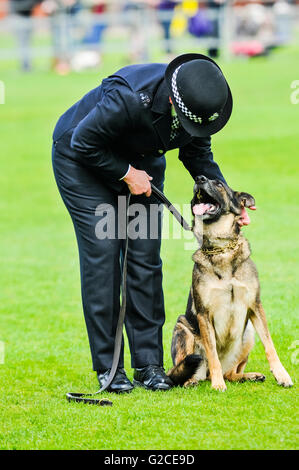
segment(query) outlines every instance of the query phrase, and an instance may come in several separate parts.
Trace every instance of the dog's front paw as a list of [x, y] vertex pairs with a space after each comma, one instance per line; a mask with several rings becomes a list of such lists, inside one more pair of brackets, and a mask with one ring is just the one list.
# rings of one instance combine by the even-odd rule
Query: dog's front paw
[[281, 367], [276, 368], [272, 371], [275, 378], [278, 384], [284, 387], [292, 387], [293, 385], [291, 378], [283, 366], [279, 366]]
[[198, 380], [191, 378], [189, 379], [184, 383], [184, 387], [187, 388], [193, 387], [197, 386], [199, 382], [198, 381]]
[[218, 391], [219, 391], [223, 392], [227, 390], [226, 384], [225, 384], [224, 380], [220, 381], [217, 381], [213, 382], [212, 380], [212, 388]]

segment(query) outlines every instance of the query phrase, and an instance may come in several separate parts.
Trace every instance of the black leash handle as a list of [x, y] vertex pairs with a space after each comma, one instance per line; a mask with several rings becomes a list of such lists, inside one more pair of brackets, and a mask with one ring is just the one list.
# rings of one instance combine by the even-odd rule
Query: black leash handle
[[76, 393], [70, 392], [66, 394], [66, 397], [69, 402], [73, 401], [78, 403], [82, 402], [86, 404], [90, 404], [102, 406], [112, 406], [113, 404], [110, 400], [106, 399], [100, 399], [86, 398], [89, 396], [91, 397], [96, 395], [101, 392], [99, 390], [97, 393], [91, 394]]
[[[126, 310], [126, 291], [127, 269], [128, 238], [128, 212], [131, 195], [129, 192], [126, 202], [126, 236], [125, 249], [123, 261], [122, 280], [121, 286], [122, 300], [115, 337], [113, 359], [111, 369], [108, 378], [100, 390], [92, 394], [78, 393], [70, 392], [66, 394], [66, 398], [69, 402], [73, 402], [97, 405], [102, 406], [112, 406], [113, 403], [107, 399], [99, 399], [89, 398], [99, 394], [106, 390], [113, 380], [118, 366], [122, 341], [123, 328]], [[190, 226], [172, 204], [158, 188], [151, 183], [152, 193], [156, 196], [159, 201], [163, 203], [174, 216], [185, 230], [192, 230]]]

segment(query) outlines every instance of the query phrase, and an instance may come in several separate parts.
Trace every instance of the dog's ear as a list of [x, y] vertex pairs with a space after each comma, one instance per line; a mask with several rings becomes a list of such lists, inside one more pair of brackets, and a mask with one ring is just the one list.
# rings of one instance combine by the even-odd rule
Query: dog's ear
[[240, 204], [244, 207], [250, 208], [251, 207], [255, 207], [255, 200], [253, 196], [248, 193], [244, 192], [235, 192], [235, 196]]

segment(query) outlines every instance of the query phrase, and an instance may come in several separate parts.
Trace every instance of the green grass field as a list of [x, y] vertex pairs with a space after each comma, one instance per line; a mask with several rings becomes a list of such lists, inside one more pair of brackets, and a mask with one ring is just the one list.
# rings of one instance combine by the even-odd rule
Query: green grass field
[[[299, 107], [290, 103], [291, 82], [298, 78], [298, 50], [278, 51], [268, 59], [235, 62], [223, 65], [235, 98], [233, 117], [227, 127], [213, 139], [214, 153], [229, 184], [234, 188], [253, 193], [259, 210], [251, 214], [252, 224], [244, 230], [251, 243], [254, 259], [259, 269], [263, 301], [273, 338], [282, 361], [295, 383], [293, 389], [284, 389], [277, 386], [267, 364], [262, 345], [258, 339], [246, 370], [266, 373], [265, 383], [229, 384], [226, 394], [212, 391], [208, 382], [194, 389], [175, 389], [167, 393], [153, 393], [137, 389], [127, 396], [113, 396], [114, 407], [101, 408], [77, 404], [68, 404], [65, 399], [65, 391], [96, 391], [97, 384], [91, 361], [81, 306], [77, 249], [71, 221], [59, 197], [52, 173], [50, 155], [52, 130], [59, 115], [86, 92], [97, 85], [101, 78], [123, 65], [107, 58], [100, 71], [60, 77], [44, 70], [25, 75], [6, 69], [0, 70], [0, 79], [6, 84], [6, 104], [0, 106], [1, 131], [0, 218], [1, 269], [0, 274], [1, 293], [0, 340], [5, 343], [5, 361], [0, 366], [0, 449], [293, 449], [298, 447], [298, 366], [292, 345], [299, 337], [297, 326], [298, 310], [298, 169], [298, 125]], [[192, 271], [191, 252], [184, 250], [184, 240], [171, 240], [163, 242], [164, 284], [167, 317], [164, 331], [165, 369], [171, 366], [170, 347], [172, 330], [177, 316], [184, 312]], [[178, 160], [175, 151], [167, 155], [166, 195], [180, 204], [191, 200], [192, 180]], [[128, 374], [132, 377], [127, 345], [126, 366]]]

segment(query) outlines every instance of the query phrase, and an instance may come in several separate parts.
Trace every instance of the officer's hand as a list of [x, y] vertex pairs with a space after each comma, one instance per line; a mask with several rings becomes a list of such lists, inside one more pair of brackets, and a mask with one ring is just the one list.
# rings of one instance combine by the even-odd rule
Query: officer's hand
[[124, 180], [128, 186], [132, 195], [138, 195], [145, 194], [148, 198], [151, 194], [151, 187], [150, 182], [153, 178], [146, 173], [146, 172], [142, 170], [138, 170], [131, 166], [130, 170]]

